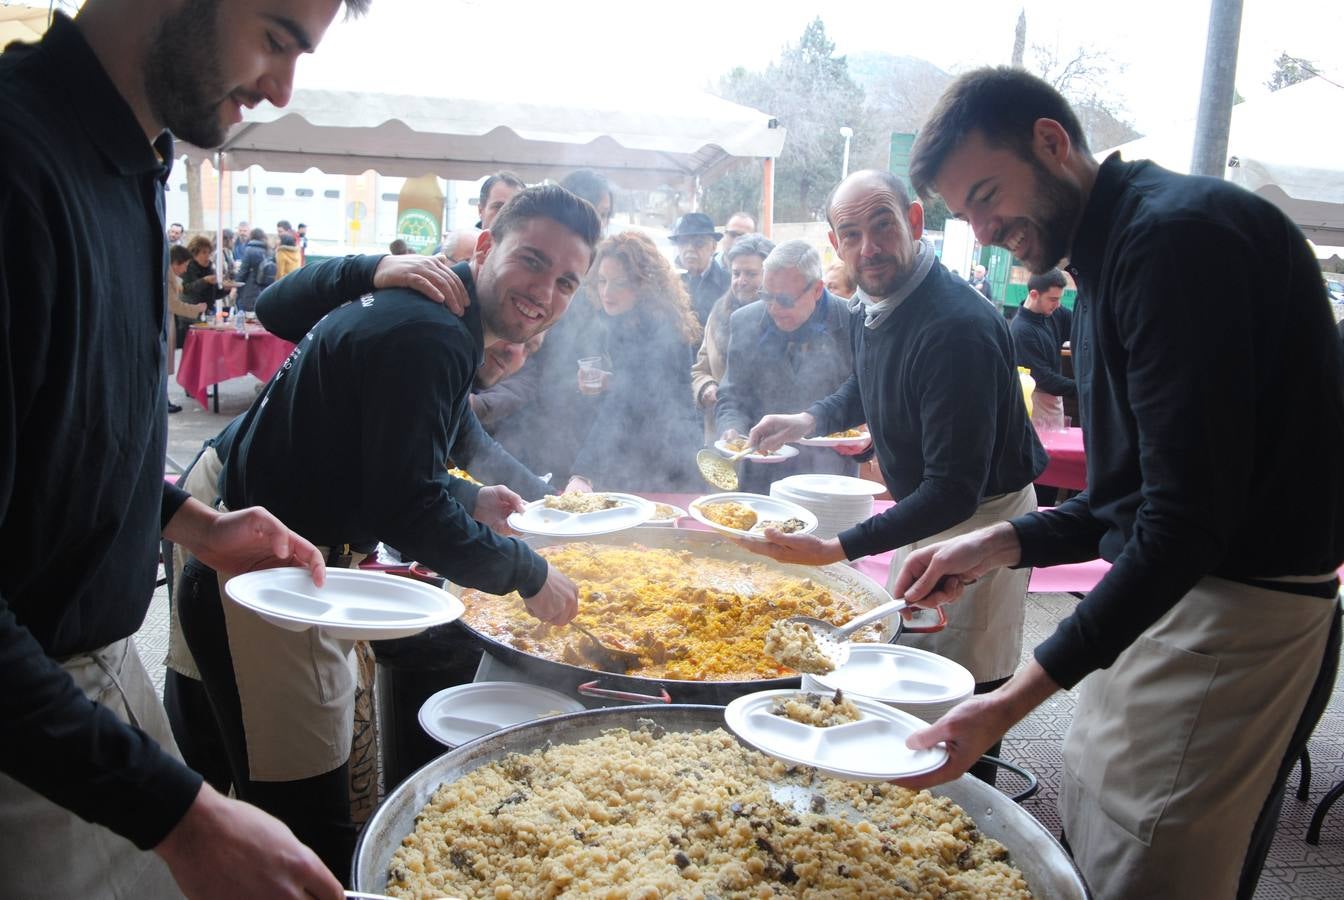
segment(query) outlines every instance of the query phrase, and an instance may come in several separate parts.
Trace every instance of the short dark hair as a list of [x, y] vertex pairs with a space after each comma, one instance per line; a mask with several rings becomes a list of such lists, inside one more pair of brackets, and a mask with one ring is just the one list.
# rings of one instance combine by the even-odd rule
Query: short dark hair
[[306, 223], [301, 222], [296, 225], [296, 230], [307, 228]]
[[889, 171], [877, 169], [868, 169], [852, 173], [832, 190], [827, 198], [825, 208], [827, 221], [833, 228], [833, 223], [831, 219], [831, 211], [836, 194], [849, 181], [865, 178], [874, 178], [878, 180], [896, 196], [901, 213], [905, 213], [909, 209], [911, 202], [910, 194], [904, 182], [900, 177]]
[[561, 186], [597, 207], [603, 195], [610, 197], [614, 206], [614, 192], [610, 182], [604, 175], [591, 169], [579, 169], [567, 175], [559, 182]]
[[1028, 291], [1040, 294], [1056, 287], [1064, 290], [1067, 286], [1067, 280], [1063, 272], [1057, 268], [1053, 268], [1046, 272], [1031, 275], [1027, 282]]
[[292, 227], [289, 221], [281, 219], [277, 223], [277, 230], [292, 231]]
[[248, 237], [249, 241], [259, 241], [263, 242], [267, 241], [267, 236], [264, 229], [255, 226], [249, 233]]
[[928, 197], [934, 192], [932, 186], [948, 157], [972, 132], [979, 132], [990, 146], [1011, 149], [1024, 159], [1030, 159], [1033, 127], [1037, 119], [1046, 118], [1059, 122], [1076, 148], [1086, 155], [1088, 147], [1080, 122], [1066, 99], [1047, 82], [1020, 69], [1001, 66], [980, 68], [959, 76], [944, 92], [916, 136], [911, 152], [909, 173], [912, 185], [920, 196]]
[[179, 244], [176, 244], [169, 247], [170, 264], [178, 264], [188, 262], [192, 259], [192, 254], [186, 247]]
[[531, 219], [542, 217], [550, 219], [574, 232], [594, 251], [601, 238], [602, 225], [592, 205], [559, 185], [539, 185], [521, 190], [502, 207], [489, 232], [497, 246], [509, 233]]
[[526, 184], [519, 175], [507, 170], [502, 170], [489, 176], [482, 185], [477, 205], [480, 210], [486, 206], [491, 191], [496, 184], [502, 182], [519, 190], [526, 189]]
[[193, 256], [203, 249], [207, 249], [213, 252], [214, 248], [212, 240], [207, 236], [203, 234], [198, 234], [191, 237], [186, 244], [186, 250]]
[[175, 227], [184, 230], [184, 226], [179, 222], [170, 223], [170, 228]]

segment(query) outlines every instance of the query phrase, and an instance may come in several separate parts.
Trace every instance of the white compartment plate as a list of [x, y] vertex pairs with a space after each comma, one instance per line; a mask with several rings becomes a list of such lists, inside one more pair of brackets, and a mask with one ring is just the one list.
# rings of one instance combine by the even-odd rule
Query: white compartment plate
[[725, 724], [744, 742], [763, 753], [786, 762], [814, 767], [824, 774], [855, 781], [882, 781], [925, 774], [941, 767], [948, 759], [947, 749], [941, 744], [927, 750], [911, 750], [905, 746], [905, 739], [912, 733], [927, 727], [926, 723], [910, 714], [873, 700], [849, 697], [864, 715], [859, 721], [823, 728], [803, 724], [768, 712], [776, 698], [802, 693], [794, 688], [754, 693], [735, 699], [725, 709]]
[[449, 747], [456, 747], [501, 728], [553, 715], [582, 711], [584, 707], [578, 699], [547, 688], [519, 682], [487, 681], [464, 684], [444, 689], [430, 696], [421, 706], [418, 715], [420, 725], [430, 737]]
[[916, 648], [899, 645], [849, 642], [850, 656], [845, 664], [829, 673], [810, 677], [826, 691], [842, 690], [845, 694], [909, 707], [939, 705], [972, 696], [975, 681], [969, 670], [948, 658]]
[[[789, 444], [785, 444], [769, 455], [761, 455], [755, 452], [740, 458], [744, 461], [767, 464], [779, 463], [797, 456], [799, 451]], [[724, 440], [720, 439], [714, 443], [715, 448], [726, 457], [737, 453]]]
[[279, 627], [298, 632], [315, 626], [337, 638], [380, 640], [411, 636], [436, 625], [454, 621], [464, 613], [463, 603], [452, 594], [412, 578], [354, 569], [327, 568], [324, 587], [315, 587], [306, 568], [284, 567], [256, 571], [233, 577], [224, 585], [227, 596]]
[[700, 507], [719, 502], [733, 501], [741, 503], [756, 512], [759, 520], [781, 520], [791, 518], [798, 518], [806, 523], [804, 529], [794, 534], [809, 534], [818, 527], [817, 516], [809, 510], [792, 502], [779, 498], [744, 492], [730, 492], [706, 495], [698, 498], [689, 505], [689, 516], [707, 526], [722, 533], [752, 540], [765, 541], [762, 531], [748, 531], [727, 527], [712, 521], [700, 511]]
[[850, 437], [840, 437], [818, 436], [798, 439], [795, 443], [806, 446], [821, 447], [859, 446], [866, 445], [871, 439], [870, 433], [865, 429], [860, 436]]
[[576, 537], [600, 535], [635, 527], [648, 521], [654, 515], [654, 504], [649, 500], [630, 494], [602, 491], [605, 496], [618, 501], [619, 506], [590, 513], [572, 513], [546, 507], [543, 499], [528, 503], [522, 513], [513, 513], [508, 518], [508, 524], [517, 531], [527, 534], [555, 537]]

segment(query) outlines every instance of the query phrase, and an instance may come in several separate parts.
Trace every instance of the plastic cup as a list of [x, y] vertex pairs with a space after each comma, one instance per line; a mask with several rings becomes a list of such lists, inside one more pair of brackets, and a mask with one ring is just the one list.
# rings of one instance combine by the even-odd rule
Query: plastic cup
[[604, 373], [602, 369], [602, 356], [580, 358], [578, 362], [578, 377], [580, 390], [585, 393], [594, 394], [600, 392]]

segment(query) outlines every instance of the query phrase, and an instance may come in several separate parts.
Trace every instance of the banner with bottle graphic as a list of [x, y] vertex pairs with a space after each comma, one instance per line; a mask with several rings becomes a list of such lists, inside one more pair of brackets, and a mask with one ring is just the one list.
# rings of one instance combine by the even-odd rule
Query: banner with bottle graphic
[[427, 254], [440, 244], [442, 239], [441, 226], [444, 204], [444, 195], [439, 186], [438, 178], [432, 174], [406, 179], [399, 195], [396, 228], [396, 237], [404, 241], [413, 253]]

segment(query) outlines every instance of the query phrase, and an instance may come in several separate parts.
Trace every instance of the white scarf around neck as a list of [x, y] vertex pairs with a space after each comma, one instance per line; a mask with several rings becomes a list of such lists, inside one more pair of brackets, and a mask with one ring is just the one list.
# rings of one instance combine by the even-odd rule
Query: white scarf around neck
[[865, 328], [877, 329], [903, 301], [919, 287], [932, 269], [936, 260], [933, 245], [927, 238], [921, 238], [917, 244], [914, 265], [905, 280], [900, 283], [893, 292], [883, 298], [873, 298], [861, 288], [857, 289], [850, 303], [851, 312], [863, 311], [865, 315]]

